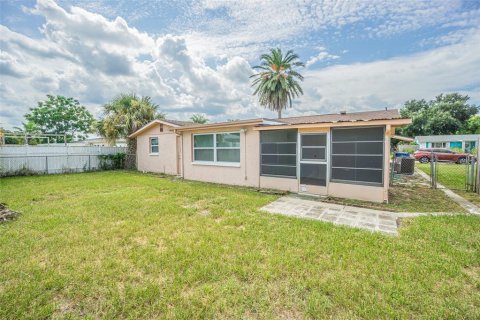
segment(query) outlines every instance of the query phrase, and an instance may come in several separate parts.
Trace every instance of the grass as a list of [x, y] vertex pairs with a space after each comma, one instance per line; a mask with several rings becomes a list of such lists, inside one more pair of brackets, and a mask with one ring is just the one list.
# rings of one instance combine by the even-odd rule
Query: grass
[[463, 208], [446, 196], [444, 192], [440, 190], [430, 188], [426, 181], [417, 174], [410, 176], [403, 176], [395, 180], [393, 185], [389, 189], [389, 203], [376, 203], [358, 200], [337, 198], [331, 197], [321, 198], [321, 201], [343, 204], [397, 212], [466, 212]]
[[455, 190], [454, 192], [458, 194], [466, 199], [472, 203], [478, 205], [476, 206], [480, 206], [480, 196], [476, 193], [463, 191], [461, 190]]
[[18, 219], [0, 225], [0, 319], [87, 318], [173, 318], [177, 319], [216, 318], [453, 318], [476, 319], [480, 318], [480, 218], [475, 216], [422, 217], [402, 220], [399, 238], [319, 222], [263, 213], [257, 209], [278, 197], [245, 189], [194, 182], [180, 181], [137, 173], [118, 171], [0, 179], [0, 200], [21, 213]]
[[[480, 205], [480, 197], [477, 193], [469, 192], [465, 191], [465, 165], [460, 165], [449, 163], [439, 163], [438, 175], [438, 179], [439, 183], [452, 190], [456, 193], [475, 204]], [[417, 164], [418, 168], [426, 173], [430, 176], [430, 164]]]
[[[453, 163], [438, 163], [438, 182], [448, 188], [456, 190], [465, 190], [465, 180], [466, 170], [465, 165], [461, 165]], [[430, 163], [425, 164], [417, 163], [416, 166], [421, 170], [429, 175], [431, 170]]]

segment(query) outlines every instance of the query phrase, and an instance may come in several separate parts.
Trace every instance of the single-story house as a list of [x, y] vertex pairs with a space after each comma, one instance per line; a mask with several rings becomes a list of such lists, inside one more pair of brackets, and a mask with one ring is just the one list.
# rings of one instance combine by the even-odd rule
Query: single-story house
[[137, 168], [141, 171], [156, 172], [177, 175], [185, 179], [251, 187], [283, 190], [298, 193], [339, 197], [381, 202], [388, 201], [390, 140], [396, 128], [411, 123], [411, 119], [402, 118], [397, 110], [376, 111], [318, 115], [271, 119], [255, 119], [207, 124], [199, 124], [170, 120], [154, 120], [129, 136], [137, 139]]
[[469, 152], [478, 145], [476, 144], [480, 138], [480, 134], [466, 134], [464, 135], [443, 135], [421, 136], [416, 136], [415, 139], [416, 143], [422, 148], [449, 148], [451, 149], [456, 148], [461, 149], [465, 152]]

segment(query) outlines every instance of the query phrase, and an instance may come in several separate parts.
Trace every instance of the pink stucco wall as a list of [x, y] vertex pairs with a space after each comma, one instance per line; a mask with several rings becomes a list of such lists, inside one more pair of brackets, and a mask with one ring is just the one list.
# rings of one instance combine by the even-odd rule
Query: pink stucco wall
[[[145, 131], [137, 137], [137, 167], [139, 171], [155, 172], [175, 175], [177, 172], [177, 167], [176, 156], [177, 152], [176, 145], [176, 135], [171, 129], [171, 127], [164, 125], [163, 128], [163, 132], [160, 132], [160, 125], [158, 124]], [[157, 137], [159, 141], [159, 150], [158, 154], [150, 154], [150, 150], [149, 139], [152, 137]]]
[[[163, 133], [159, 133], [159, 126], [155, 126], [138, 135], [138, 169], [142, 171], [160, 172], [170, 174], [181, 174], [186, 180], [192, 180], [234, 185], [283, 190], [293, 192], [301, 192], [298, 179], [260, 176], [260, 133], [251, 126], [238, 127], [225, 129], [216, 129], [198, 130], [193, 133], [240, 132], [240, 164], [228, 165], [195, 163], [193, 159], [192, 132], [183, 132], [177, 145], [176, 136], [166, 125]], [[388, 201], [390, 139], [387, 133], [385, 140], [385, 158], [384, 185], [380, 187], [376, 186], [360, 185], [328, 182], [326, 187], [306, 186], [303, 192], [311, 194], [325, 195], [378, 202]], [[149, 155], [149, 138], [154, 136], [159, 138], [160, 151], [158, 155]], [[181, 160], [177, 169], [177, 152]]]
[[193, 134], [189, 132], [183, 133], [182, 145], [183, 153], [183, 175], [185, 179], [204, 181], [226, 184], [258, 187], [259, 173], [259, 135], [258, 131], [254, 131], [251, 127], [239, 127], [237, 128], [231, 128], [227, 130], [213, 130], [196, 131], [195, 133], [240, 132], [240, 164], [235, 165], [205, 164], [198, 164], [193, 161]]

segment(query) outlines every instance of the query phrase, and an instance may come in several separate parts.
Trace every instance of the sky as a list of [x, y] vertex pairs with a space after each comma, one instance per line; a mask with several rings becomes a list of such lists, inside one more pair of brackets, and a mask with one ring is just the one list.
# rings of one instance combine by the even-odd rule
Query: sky
[[402, 1], [381, 0], [255, 1], [236, 1], [194, 0], [189, 1], [121, 0], [92, 1], [88, 0], [30, 0], [20, 1], [0, 0], [0, 126], [8, 129], [20, 125], [29, 109], [46, 98], [46, 94], [58, 94], [76, 98], [97, 117], [101, 116], [101, 106], [123, 92], [149, 96], [170, 119], [186, 120], [194, 113], [202, 113], [211, 121], [264, 117], [273, 119], [277, 114], [258, 105], [250, 84], [254, 66], [259, 62], [259, 55], [277, 47], [285, 50], [293, 49], [307, 65], [301, 72], [305, 78], [302, 84], [305, 93], [283, 115], [288, 116], [400, 108], [409, 99], [431, 99], [440, 93], [457, 92], [470, 95], [472, 103], [480, 104], [480, 0]]

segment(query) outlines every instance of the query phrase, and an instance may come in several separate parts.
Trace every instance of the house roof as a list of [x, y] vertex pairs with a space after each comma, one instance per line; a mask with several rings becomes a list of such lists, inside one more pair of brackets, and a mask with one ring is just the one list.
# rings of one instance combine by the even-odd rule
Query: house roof
[[195, 123], [187, 121], [171, 120], [165, 120], [155, 119], [139, 129], [133, 133], [129, 135], [129, 139], [135, 137], [146, 130], [157, 124], [163, 124], [171, 126], [175, 128], [179, 128], [193, 125], [197, 125]]
[[254, 119], [250, 119], [233, 121], [221, 122], [213, 123], [199, 124], [195, 124], [187, 127], [177, 128], [179, 129], [176, 128], [177, 131], [183, 131], [197, 129], [219, 128], [226, 127], [231, 127], [249, 125], [258, 125], [264, 123], [266, 119], [261, 118], [258, 118]]
[[480, 138], [480, 134], [467, 134], [463, 135], [443, 135], [421, 136], [416, 136], [414, 140], [420, 143], [425, 142], [441, 142], [462, 141], [476, 141]]
[[361, 121], [384, 120], [401, 119], [402, 117], [397, 109], [393, 109], [389, 110], [371, 111], [362, 112], [342, 113], [328, 114], [318, 115], [304, 116], [283, 118], [279, 119], [274, 119], [275, 121], [287, 124], [306, 124], [327, 123], [348, 122]]
[[197, 130], [215, 128], [223, 128], [239, 126], [252, 125], [258, 127], [260, 131], [263, 128], [283, 127], [287, 126], [329, 123], [354, 122], [362, 122], [378, 120], [390, 120], [403, 119], [397, 109], [393, 109], [391, 110], [370, 111], [362, 112], [354, 112], [350, 113], [344, 112], [333, 114], [316, 115], [292, 117], [275, 119], [270, 119], [260, 118], [234, 121], [200, 124], [175, 120], [155, 120], [131, 135], [129, 137], [134, 137], [148, 128], [155, 123], [165, 123], [173, 126], [176, 131], [180, 131]]

